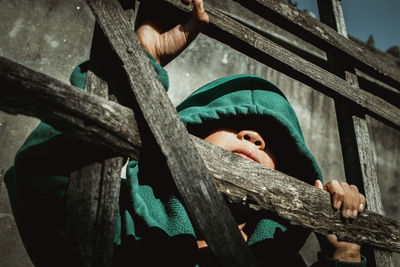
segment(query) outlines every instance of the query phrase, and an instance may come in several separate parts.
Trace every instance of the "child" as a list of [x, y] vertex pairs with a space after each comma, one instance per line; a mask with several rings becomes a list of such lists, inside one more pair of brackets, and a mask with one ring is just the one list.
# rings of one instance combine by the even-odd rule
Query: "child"
[[[194, 93], [176, 108], [189, 132], [225, 149], [273, 169], [279, 170], [309, 183], [322, 179], [319, 167], [305, 145], [299, 124], [293, 110], [280, 90], [264, 79], [249, 75], [237, 75], [220, 79], [205, 86]], [[161, 265], [184, 266], [213, 266], [219, 264], [208, 251], [206, 243], [193, 227], [179, 197], [167, 174], [162, 177], [152, 166], [152, 156], [145, 153], [140, 163], [130, 160], [127, 167], [127, 179], [122, 179], [114, 249], [114, 265], [119, 266], [136, 263], [151, 266]], [[65, 196], [69, 174], [83, 165], [86, 157], [82, 155], [82, 144], [57, 131], [42, 122], [30, 136], [17, 154], [14, 167], [8, 171], [5, 178], [17, 224], [25, 246], [34, 264], [40, 266], [64, 266], [65, 260], [62, 231], [65, 223]], [[275, 266], [305, 266], [298, 253], [310, 231], [293, 226], [271, 213], [263, 211], [255, 212], [232, 207], [232, 211], [238, 223], [240, 231], [261, 264]], [[192, 18], [186, 25], [174, 27], [163, 39], [167, 45], [154, 41], [160, 34], [156, 23], [146, 20], [146, 5], [140, 8], [137, 29], [140, 42], [149, 53], [150, 60], [165, 85], [168, 85], [166, 72], [157, 62], [164, 65], [174, 58], [195, 36], [208, 19], [203, 9], [201, 0], [195, 0]], [[320, 257], [320, 266], [348, 266], [365, 266], [365, 258], [360, 259], [360, 246], [334, 240], [335, 236], [330, 236], [329, 240], [333, 250], [324, 252], [327, 257]], [[331, 182], [325, 186], [333, 197], [332, 201], [334, 208], [342, 208], [342, 214], [346, 217], [356, 217], [360, 204], [365, 205], [365, 199], [352, 187]], [[71, 78], [72, 83], [83, 88], [86, 78], [83, 68], [77, 68]], [[112, 91], [121, 88], [116, 81], [108, 80]], [[352, 265], [338, 260], [356, 261]], [[320, 188], [322, 183], [315, 182]], [[71, 157], [71, 152], [77, 156]]]

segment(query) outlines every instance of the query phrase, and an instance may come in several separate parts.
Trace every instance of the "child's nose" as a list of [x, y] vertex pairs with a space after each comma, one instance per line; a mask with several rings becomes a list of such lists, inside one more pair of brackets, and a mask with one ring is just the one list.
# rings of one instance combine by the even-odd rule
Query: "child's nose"
[[255, 131], [247, 130], [241, 130], [237, 135], [240, 140], [246, 140], [252, 143], [262, 150], [265, 148], [265, 142], [259, 133]]

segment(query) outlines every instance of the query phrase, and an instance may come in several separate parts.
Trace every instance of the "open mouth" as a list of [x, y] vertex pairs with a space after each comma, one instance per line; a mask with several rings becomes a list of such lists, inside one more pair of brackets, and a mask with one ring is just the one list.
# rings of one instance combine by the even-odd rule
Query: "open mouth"
[[244, 150], [237, 150], [232, 152], [234, 153], [241, 156], [251, 160], [259, 163], [259, 161], [251, 152]]

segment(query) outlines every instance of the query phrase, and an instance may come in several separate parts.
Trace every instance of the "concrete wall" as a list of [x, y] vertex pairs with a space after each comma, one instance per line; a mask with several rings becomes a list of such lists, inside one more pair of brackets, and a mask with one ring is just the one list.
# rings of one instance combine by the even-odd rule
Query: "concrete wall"
[[[88, 58], [94, 22], [91, 12], [83, 0], [56, 1], [48, 0], [18, 0], [14, 1], [0, 0], [0, 55], [20, 63], [37, 71], [45, 73], [67, 83], [70, 74], [74, 66]], [[0, 266], [6, 267], [17, 266], [33, 266], [26, 253], [20, 240], [10, 207], [7, 192], [3, 180], [4, 173], [12, 165], [16, 151], [20, 147], [27, 136], [38, 123], [37, 119], [19, 115], [11, 115], [0, 112]]]
[[[242, 73], [255, 74], [266, 78], [282, 89], [292, 104], [299, 118], [308, 146], [321, 166], [325, 179], [343, 179], [344, 173], [334, 108], [332, 99], [259, 63], [224, 45], [201, 34], [198, 39], [179, 57], [166, 67], [170, 77], [171, 88], [169, 94], [173, 103], [177, 104], [192, 91], [206, 83], [223, 76]], [[88, 58], [93, 26], [93, 17], [83, 0], [62, 1], [58, 0], [20, 0], [12, 1], [0, 0], [0, 55], [66, 82], [74, 66]], [[23, 248], [15, 225], [3, 179], [4, 172], [12, 165], [16, 151], [29, 133], [39, 122], [35, 119], [20, 115], [16, 116], [0, 112], [0, 266], [32, 266]], [[400, 221], [400, 211], [399, 206], [400, 188], [395, 179], [399, 175], [397, 167], [400, 163], [400, 133], [369, 117], [371, 137], [375, 144], [376, 162], [385, 209], [388, 215]], [[302, 251], [309, 262], [315, 261], [318, 247], [313, 236]]]

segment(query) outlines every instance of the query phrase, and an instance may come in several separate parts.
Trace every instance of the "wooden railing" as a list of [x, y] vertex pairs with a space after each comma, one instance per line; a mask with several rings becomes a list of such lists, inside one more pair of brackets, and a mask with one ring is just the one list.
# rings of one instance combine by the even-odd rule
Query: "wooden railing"
[[[121, 59], [120, 79], [126, 79], [132, 89], [130, 102], [124, 106], [114, 102], [108, 91], [108, 85], [89, 70], [85, 92], [81, 91], [4, 58], [0, 58], [0, 109], [13, 113], [21, 113], [37, 117], [58, 129], [82, 140], [105, 148], [110, 154], [104, 161], [91, 164], [71, 174], [67, 202], [68, 213], [67, 226], [70, 253], [74, 255], [71, 264], [82, 266], [109, 266], [112, 258], [114, 229], [119, 190], [119, 173], [124, 157], [138, 159], [142, 150], [151, 147], [168, 168], [187, 209], [192, 222], [202, 233], [214, 253], [225, 266], [251, 266], [257, 264], [237, 229], [236, 224], [220, 193], [233, 202], [249, 204], [252, 208], [271, 210], [290, 222], [322, 234], [335, 233], [340, 239], [364, 244], [370, 248], [369, 260], [379, 266], [393, 266], [390, 250], [400, 252], [400, 223], [384, 216], [365, 116], [370, 115], [397, 129], [400, 125], [400, 112], [398, 103], [389, 101], [378, 93], [373, 94], [359, 87], [357, 74], [363, 73], [384, 92], [385, 84], [397, 95], [400, 88], [400, 70], [348, 39], [339, 0], [318, 1], [321, 19], [325, 24], [278, 0], [249, 0], [237, 2], [326, 52], [326, 60], [315, 64], [294, 49], [290, 51], [221, 11], [222, 1], [206, 1], [206, 10], [210, 17], [210, 24], [204, 33], [301, 82], [334, 98], [345, 165], [346, 179], [361, 188], [367, 197], [368, 207], [352, 224], [343, 224], [339, 213], [331, 210], [329, 194], [282, 173], [262, 167], [216, 147], [188, 134], [146, 57], [133, 31], [134, 2], [124, 1], [122, 7], [117, 0], [87, 0], [97, 20], [91, 54], [91, 63], [99, 59], [98, 45], [104, 41], [109, 53]], [[162, 0], [182, 14], [190, 10], [178, 0]], [[258, 177], [268, 177], [268, 183]]]

